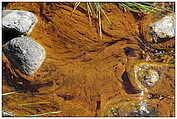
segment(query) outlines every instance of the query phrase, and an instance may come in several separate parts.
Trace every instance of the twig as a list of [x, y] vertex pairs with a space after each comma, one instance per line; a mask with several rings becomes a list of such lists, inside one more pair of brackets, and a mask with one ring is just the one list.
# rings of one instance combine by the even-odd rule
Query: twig
[[4, 96], [17, 93], [18, 92], [10, 92], [2, 94], [2, 96]]
[[54, 112], [50, 112], [39, 114], [26, 116], [29, 117], [37, 117], [49, 114], [55, 114], [63, 112], [61, 111], [58, 111]]

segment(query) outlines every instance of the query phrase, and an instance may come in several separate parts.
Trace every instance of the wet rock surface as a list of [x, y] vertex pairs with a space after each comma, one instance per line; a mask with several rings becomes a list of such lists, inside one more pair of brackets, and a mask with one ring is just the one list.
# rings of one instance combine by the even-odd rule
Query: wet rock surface
[[[155, 94], [166, 96], [173, 95], [175, 91], [175, 83], [174, 85], [175, 79], [174, 74], [168, 75], [169, 72], [173, 72], [174, 71], [173, 67], [175, 66], [164, 63], [157, 63], [141, 61], [136, 61], [138, 62], [134, 64], [129, 66], [128, 71], [127, 69], [128, 73], [129, 79], [132, 85], [138, 90], [145, 91], [146, 93], [150, 93]], [[166, 87], [165, 89], [163, 88]]]
[[151, 32], [155, 37], [160, 38], [170, 38], [175, 37], [175, 16], [173, 13], [172, 15], [166, 16], [164, 17], [160, 20], [150, 25], [151, 29]]
[[144, 67], [139, 67], [138, 71], [136, 72], [138, 80], [141, 81], [142, 84], [148, 86], [153, 86], [159, 79], [159, 75], [157, 71], [150, 69], [150, 67], [142, 66]]
[[45, 51], [43, 47], [36, 42], [31, 39], [32, 38], [26, 37], [18, 37], [16, 38], [15, 38], [6, 43], [3, 47], [3, 51], [6, 57], [11, 61], [12, 65], [13, 65], [23, 73], [29, 75], [31, 75], [40, 67], [44, 60], [45, 56]]
[[[155, 100], [150, 100], [144, 97], [142, 99], [137, 96], [128, 96], [125, 98], [121, 98], [121, 99], [117, 97], [117, 98], [112, 99], [109, 101], [108, 101], [106, 105], [103, 109], [104, 109], [103, 112], [104, 112], [102, 116], [111, 117], [158, 117], [163, 115], [167, 112], [164, 112], [164, 114], [162, 114], [164, 110], [161, 108], [165, 105], [159, 101]], [[169, 103], [169, 104], [167, 108], [175, 108], [171, 105], [172, 101], [167, 103]]]
[[12, 113], [8, 112], [2, 111], [2, 116], [5, 117], [14, 117], [14, 115]]
[[20, 10], [3, 10], [2, 13], [2, 23], [3, 39], [5, 41], [7, 41], [16, 36], [25, 35], [23, 34], [28, 34], [30, 33], [37, 22], [38, 20], [36, 16], [31, 12]]
[[2, 25], [3, 31], [11, 31], [17, 33], [18, 35], [30, 33], [32, 30], [34, 26], [37, 22], [38, 21], [36, 16], [31, 12], [19, 10], [3, 10], [2, 15]]

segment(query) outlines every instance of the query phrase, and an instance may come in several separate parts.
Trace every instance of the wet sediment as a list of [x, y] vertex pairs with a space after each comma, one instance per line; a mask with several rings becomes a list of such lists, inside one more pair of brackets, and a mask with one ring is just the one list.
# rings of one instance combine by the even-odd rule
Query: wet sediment
[[[80, 8], [71, 15], [73, 8], [73, 3], [10, 3], [5, 9], [17, 9], [31, 11], [37, 16], [38, 22], [30, 35], [28, 35], [45, 48], [46, 52], [46, 59], [36, 73], [31, 77], [18, 72], [18, 70], [13, 68], [8, 60], [3, 55], [3, 93], [12, 92], [17, 91], [14, 94], [3, 96], [3, 111], [13, 112], [17, 116], [23, 116], [39, 114], [49, 112], [61, 111], [61, 113], [52, 114], [43, 116], [137, 116], [175, 116], [174, 109], [175, 83], [174, 68], [174, 64], [170, 64], [163, 59], [164, 63], [155, 62], [155, 59], [151, 58], [150, 61], [144, 61], [148, 59], [147, 57], [153, 57], [156, 49], [160, 49], [162, 44], [160, 43], [155, 46], [150, 42], [148, 41], [145, 33], [146, 29], [145, 24], [150, 24], [150, 21], [144, 19], [139, 21], [129, 12], [124, 12], [114, 4], [104, 5], [106, 14], [114, 24], [110, 27], [105, 18], [103, 18], [103, 35], [100, 39], [96, 21], [91, 26], [87, 14], [87, 12]], [[142, 72], [146, 74], [153, 72], [157, 79], [158, 80], [150, 81], [153, 85], [148, 86], [136, 79], [134, 72], [134, 66], [141, 66], [143, 63], [152, 69], [151, 71], [146, 71], [146, 67]], [[118, 108], [120, 107], [124, 107], [115, 114], [115, 109], [110, 112], [112, 108]], [[23, 83], [19, 83], [19, 79], [23, 81], [23, 77], [26, 81], [25, 86]], [[9, 85], [9, 79], [13, 85]], [[145, 91], [143, 96], [141, 91]], [[134, 108], [139, 105], [140, 108]], [[142, 84], [141, 88], [137, 87]], [[128, 109], [129, 112], [123, 111]], [[174, 44], [170, 48], [174, 48]], [[169, 57], [173, 57], [172, 53]], [[142, 43], [148, 43], [145, 45]]]

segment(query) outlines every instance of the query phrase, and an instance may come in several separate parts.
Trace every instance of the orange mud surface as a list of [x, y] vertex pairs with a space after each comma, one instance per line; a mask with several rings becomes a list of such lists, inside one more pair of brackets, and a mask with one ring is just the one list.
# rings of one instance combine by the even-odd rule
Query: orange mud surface
[[[92, 18], [92, 22], [89, 21], [87, 13], [81, 6], [77, 8], [71, 16], [73, 9], [73, 3], [9, 3], [6, 9], [17, 9], [31, 11], [37, 16], [38, 22], [29, 36], [44, 47], [46, 51], [46, 59], [38, 71], [32, 76], [25, 76], [15, 69], [13, 69], [9, 61], [3, 55], [3, 93], [13, 92], [16, 91], [16, 93], [3, 96], [3, 111], [11, 112], [16, 116], [24, 116], [40, 114], [50, 112], [61, 111], [61, 113], [44, 115], [45, 116], [105, 116], [104, 112], [111, 100], [118, 100], [123, 99], [128, 96], [139, 96], [139, 92], [130, 82], [128, 77], [125, 81], [125, 74], [129, 65], [143, 59], [148, 54], [152, 54], [149, 49], [141, 47], [141, 40], [139, 36], [145, 34], [147, 29], [144, 27], [152, 21], [145, 17], [142, 19], [137, 19], [136, 16], [129, 12], [127, 12], [115, 5], [110, 3], [103, 6], [106, 14], [112, 22], [111, 27], [107, 22], [106, 18], [102, 16], [102, 38], [99, 36], [98, 23], [97, 19]], [[174, 68], [170, 68], [165, 74], [162, 84], [159, 84], [155, 89], [155, 94], [158, 93], [166, 96], [162, 99], [149, 99], [149, 101], [156, 105], [158, 116], [175, 116], [174, 100], [175, 84]], [[20, 80], [26, 80], [30, 81], [26, 84], [21, 84]], [[134, 49], [129, 53], [125, 52], [125, 48]], [[13, 86], [9, 85], [8, 80], [13, 84]], [[164, 88], [169, 91], [164, 92]], [[20, 86], [23, 85], [21, 90]], [[136, 97], [134, 101], [136, 103]]]

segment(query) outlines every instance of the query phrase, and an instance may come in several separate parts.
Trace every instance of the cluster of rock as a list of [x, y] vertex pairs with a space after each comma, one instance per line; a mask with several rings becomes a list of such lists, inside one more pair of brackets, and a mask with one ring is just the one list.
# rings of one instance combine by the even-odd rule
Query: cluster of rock
[[[137, 91], [137, 94], [131, 94], [124, 97], [119, 96], [115, 96], [115, 97], [110, 99], [105, 105], [103, 109], [102, 116], [115, 117], [150, 117], [155, 116], [155, 117], [159, 116], [159, 111], [164, 104], [160, 104], [155, 101], [160, 100], [162, 100], [167, 97], [171, 97], [172, 99], [167, 103], [174, 103], [175, 85], [175, 76], [171, 75], [174, 71], [174, 67], [171, 65], [164, 63], [157, 63], [138, 60], [136, 61], [138, 62], [130, 62], [126, 68], [127, 74], [128, 79], [133, 87], [133, 89]], [[168, 108], [172, 108], [170, 104]], [[125, 80], [127, 79], [122, 79]]]
[[2, 15], [2, 21], [3, 41], [3, 47], [2, 49], [4, 54], [15, 68], [16, 68], [21, 72], [27, 75], [31, 75], [39, 69], [45, 58], [45, 49], [38, 43], [33, 40], [31, 40], [33, 39], [24, 35], [26, 35], [30, 33], [37, 22], [38, 21], [36, 16], [32, 13], [27, 11], [15, 10], [3, 10]]
[[[126, 71], [127, 76], [130, 83], [139, 96], [127, 95], [126, 97], [122, 98], [120, 96], [115, 97], [108, 101], [105, 105], [106, 105], [103, 110], [102, 116], [115, 117], [148, 117], [159, 116], [159, 114], [158, 110], [160, 110], [160, 106], [163, 105], [158, 103], [151, 99], [161, 100], [165, 98], [166, 97], [171, 97], [171, 101], [167, 102], [173, 104], [174, 102], [175, 86], [174, 65], [172, 65], [164, 63], [158, 63], [139, 60], [135, 60], [137, 61], [132, 61], [127, 64]], [[175, 37], [175, 15], [169, 15], [164, 17], [160, 20], [150, 25], [153, 40], [157, 40], [154, 42], [157, 43], [161, 40], [163, 40], [159, 42], [162, 42], [166, 39], [170, 39]], [[173, 107], [168, 104], [170, 109], [171, 108]], [[122, 80], [126, 80], [128, 79], [124, 79]]]

